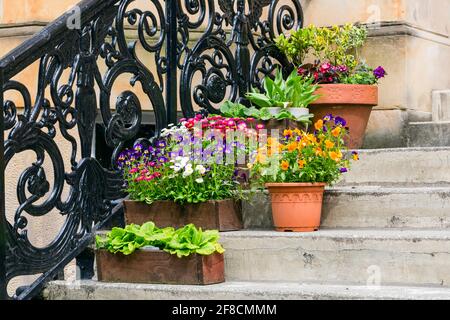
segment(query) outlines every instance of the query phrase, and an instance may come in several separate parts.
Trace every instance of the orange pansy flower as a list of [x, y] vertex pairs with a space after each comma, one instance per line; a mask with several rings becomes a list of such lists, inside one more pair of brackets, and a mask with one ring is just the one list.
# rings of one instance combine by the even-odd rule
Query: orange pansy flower
[[298, 160], [298, 162], [299, 168], [303, 168], [305, 166], [306, 162], [305, 160]]
[[341, 128], [340, 127], [336, 127], [336, 128], [332, 130], [332, 134], [334, 137], [338, 137], [341, 132]]
[[323, 150], [319, 147], [318, 146], [315, 150], [315, 154], [319, 156], [322, 156], [323, 154]]
[[339, 152], [329, 152], [329, 155], [331, 159], [337, 162], [342, 158], [342, 156], [341, 152], [337, 153]]
[[326, 148], [330, 149], [334, 147], [335, 143], [331, 142], [330, 140], [326, 140], [325, 142]]
[[298, 145], [298, 143], [294, 141], [294, 142], [289, 143], [287, 147], [288, 151], [291, 152], [297, 149]]
[[281, 166], [280, 166], [282, 170], [287, 171], [289, 168], [289, 162], [284, 160], [281, 162]]
[[315, 126], [314, 124], [316, 130], [322, 130], [323, 128], [323, 120], [318, 120], [315, 124]]

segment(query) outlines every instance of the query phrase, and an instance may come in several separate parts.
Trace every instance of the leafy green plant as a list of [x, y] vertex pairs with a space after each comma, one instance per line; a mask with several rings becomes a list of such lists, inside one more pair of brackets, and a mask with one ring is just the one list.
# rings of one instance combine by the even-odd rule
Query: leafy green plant
[[224, 249], [219, 243], [219, 232], [216, 230], [210, 230], [202, 231], [202, 228], [197, 229], [193, 224], [189, 224], [177, 230], [171, 227], [159, 229], [153, 222], [147, 222], [141, 226], [133, 224], [128, 225], [124, 228], [114, 228], [104, 236], [97, 235], [96, 242], [97, 249], [103, 249], [115, 254], [119, 252], [125, 255], [129, 255], [133, 253], [137, 250], [149, 246], [156, 247], [171, 254], [176, 254], [179, 258], [188, 256], [192, 254], [210, 255], [216, 252], [223, 253]]
[[300, 66], [311, 54], [315, 60], [328, 61], [335, 65], [345, 65], [352, 71], [357, 66], [359, 58], [359, 49], [364, 43], [367, 38], [367, 29], [364, 27], [359, 27], [352, 24], [347, 24], [343, 26], [323, 27], [318, 27], [311, 25], [305, 28], [292, 32], [288, 38], [281, 34], [276, 40], [277, 47], [297, 66]]
[[239, 103], [234, 103], [228, 100], [221, 105], [220, 110], [223, 116], [233, 118], [244, 118], [251, 117], [257, 119], [261, 118], [260, 117], [260, 112], [257, 108], [253, 107], [249, 108]]
[[283, 78], [282, 73], [278, 68], [273, 81], [270, 76], [266, 76], [263, 81], [263, 84], [265, 93], [257, 92], [259, 91], [253, 87], [252, 92], [246, 94], [246, 98], [253, 104], [260, 108], [278, 107], [287, 108], [306, 108], [319, 97], [313, 93], [317, 90], [318, 86], [313, 84], [314, 79], [309, 79], [299, 76], [296, 70], [293, 71], [285, 81]]
[[342, 78], [340, 82], [347, 84], [364, 84], [371, 85], [375, 84], [379, 81], [374, 73], [374, 70], [369, 67], [365, 63], [361, 63], [356, 69], [354, 73]]
[[112, 253], [122, 252], [125, 256], [131, 254], [136, 250], [146, 246], [164, 247], [167, 242], [171, 240], [174, 232], [174, 228], [165, 228], [163, 229], [157, 228], [153, 222], [147, 222], [141, 226], [133, 224], [128, 225], [124, 228], [120, 228], [116, 227], [114, 228], [104, 236], [97, 235], [96, 240], [97, 249], [105, 249]]
[[188, 256], [191, 254], [210, 255], [216, 252], [223, 253], [224, 251], [223, 247], [218, 243], [219, 237], [219, 232], [216, 230], [210, 230], [202, 231], [201, 228], [197, 229], [192, 223], [182, 228], [175, 231], [172, 235], [171, 240], [166, 243], [164, 250], [172, 254], [175, 254], [179, 257]]
[[221, 107], [220, 110], [223, 116], [233, 118], [241, 118], [250, 117], [256, 119], [265, 121], [273, 119], [282, 120], [288, 119], [300, 122], [308, 122], [313, 116], [312, 114], [296, 117], [290, 112], [286, 109], [281, 110], [276, 116], [272, 115], [267, 108], [258, 109], [254, 107], [249, 108], [243, 105], [238, 103], [234, 103], [230, 101], [226, 101]]

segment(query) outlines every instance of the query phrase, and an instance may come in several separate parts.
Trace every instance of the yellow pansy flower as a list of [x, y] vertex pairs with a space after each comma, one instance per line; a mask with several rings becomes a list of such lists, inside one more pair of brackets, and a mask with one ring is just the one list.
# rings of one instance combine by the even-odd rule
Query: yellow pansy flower
[[290, 129], [285, 129], [283, 132], [283, 136], [285, 136], [292, 137], [293, 133], [294, 132]]

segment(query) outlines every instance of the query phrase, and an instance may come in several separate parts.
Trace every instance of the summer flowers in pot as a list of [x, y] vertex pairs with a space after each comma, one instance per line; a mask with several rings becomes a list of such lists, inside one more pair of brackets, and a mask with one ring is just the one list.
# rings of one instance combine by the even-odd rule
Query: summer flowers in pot
[[363, 145], [365, 132], [372, 108], [378, 104], [378, 81], [388, 73], [380, 65], [375, 70], [369, 67], [359, 55], [359, 50], [364, 44], [367, 37], [367, 28], [348, 24], [344, 26], [335, 26], [331, 28], [310, 26], [293, 32], [288, 38], [281, 34], [277, 39], [277, 46], [292, 62], [298, 69], [298, 74], [320, 85], [316, 93], [321, 97], [311, 104], [311, 109], [314, 114], [314, 121], [321, 119], [327, 114], [332, 113], [347, 119], [349, 132], [346, 145], [351, 149], [357, 149]]
[[295, 70], [294, 70], [285, 81], [281, 71], [277, 68], [274, 80], [269, 76], [266, 76], [263, 81], [264, 93], [260, 93], [257, 89], [252, 89], [252, 92], [246, 94], [246, 98], [255, 106], [256, 114], [259, 119], [267, 121], [267, 129], [275, 129], [286, 128], [286, 123], [293, 123], [296, 127], [296, 122], [305, 124], [309, 124], [310, 120], [313, 116], [309, 111], [308, 106], [319, 97], [313, 93], [317, 90], [318, 86], [313, 84], [313, 79], [306, 79], [305, 77], [299, 76]]
[[224, 261], [223, 256], [224, 250], [219, 241], [219, 232], [215, 230], [202, 230], [191, 223], [176, 230], [170, 227], [164, 228], [159, 228], [152, 222], [147, 222], [141, 225], [130, 224], [123, 228], [114, 228], [104, 236], [97, 236], [96, 241], [97, 248], [96, 252], [97, 268], [99, 281], [114, 282], [148, 283], [187, 284], [209, 284], [224, 282]]
[[122, 168], [126, 184], [126, 188], [131, 200], [124, 201], [126, 222], [140, 224], [150, 220], [163, 227], [179, 227], [186, 224], [193, 223], [205, 229], [218, 229], [222, 231], [238, 230], [242, 228], [242, 222], [239, 199], [242, 195], [239, 174], [236, 169], [236, 160], [246, 155], [245, 141], [234, 140], [228, 143], [225, 136], [228, 131], [239, 132], [244, 139], [248, 135], [256, 134], [256, 130], [249, 130], [250, 123], [245, 120], [234, 119], [225, 119], [219, 116], [205, 118], [199, 115], [191, 119], [184, 119], [179, 126], [174, 126], [162, 132], [162, 138], [153, 145], [148, 147], [138, 144], [132, 149], [122, 153], [119, 157], [119, 167]]
[[347, 133], [345, 128], [346, 122], [343, 118], [328, 115], [314, 123], [314, 133], [310, 133], [296, 129], [288, 129], [283, 132], [284, 137], [279, 140], [272, 137], [267, 139], [267, 146], [260, 148], [250, 174], [257, 185], [261, 186], [265, 185], [270, 193], [274, 223], [276, 231], [285, 231], [306, 232], [318, 230], [320, 224], [324, 187], [338, 180], [341, 175], [349, 170], [350, 158], [358, 160], [358, 155], [355, 151], [349, 155], [345, 147], [344, 138]]

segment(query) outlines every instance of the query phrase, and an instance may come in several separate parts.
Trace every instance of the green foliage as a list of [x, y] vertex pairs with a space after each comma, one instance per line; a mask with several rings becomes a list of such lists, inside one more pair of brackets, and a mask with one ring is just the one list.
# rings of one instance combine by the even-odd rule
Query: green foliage
[[[187, 161], [183, 168], [178, 172], [169, 164], [158, 169], [162, 176], [158, 180], [144, 181], [135, 181], [140, 173], [126, 175], [128, 183], [127, 191], [132, 199], [150, 204], [156, 201], [163, 200], [171, 200], [181, 204], [190, 203], [201, 203], [210, 200], [220, 200], [239, 197], [240, 186], [233, 179], [235, 169], [233, 164], [211, 163], [210, 170], [204, 173], [196, 168], [203, 166], [192, 161]], [[184, 173], [193, 171], [189, 176]], [[176, 160], [175, 165], [181, 162]]]
[[137, 250], [147, 246], [156, 247], [171, 254], [176, 254], [179, 258], [191, 255], [191, 254], [210, 255], [216, 252], [223, 253], [224, 249], [218, 242], [219, 238], [219, 234], [217, 230], [210, 230], [202, 231], [202, 228], [197, 229], [193, 224], [189, 224], [184, 227], [177, 230], [170, 227], [161, 229], [155, 226], [154, 222], [147, 222], [141, 226], [133, 224], [128, 225], [124, 228], [114, 228], [105, 236], [96, 236], [96, 243], [97, 249], [104, 249], [115, 254], [119, 252], [125, 255], [129, 255]]
[[251, 117], [257, 119], [261, 118], [260, 117], [260, 112], [257, 108], [253, 107], [249, 108], [239, 103], [234, 103], [228, 100], [224, 102], [220, 108], [220, 110], [223, 116], [233, 118], [244, 118]]
[[191, 254], [196, 253], [202, 255], [210, 255], [216, 252], [223, 254], [224, 250], [218, 242], [219, 238], [219, 232], [216, 230], [209, 230], [203, 231], [200, 229], [195, 228], [194, 224], [190, 224], [177, 230], [173, 233], [170, 241], [166, 243], [164, 250], [172, 254], [177, 254], [178, 257], [188, 256]]
[[274, 119], [281, 120], [288, 119], [300, 122], [310, 123], [310, 119], [314, 116], [311, 114], [305, 115], [300, 117], [296, 117], [287, 109], [282, 109], [275, 117], [270, 113], [267, 107], [259, 109], [252, 107], [249, 108], [243, 105], [238, 103], [234, 103], [230, 101], [225, 101], [220, 108], [220, 110], [223, 116], [233, 118], [244, 118], [249, 117], [260, 120], [264, 121]]
[[282, 72], [277, 68], [274, 81], [268, 76], [266, 76], [263, 82], [265, 93], [261, 93], [253, 88], [251, 92], [246, 94], [247, 99], [253, 104], [260, 108], [277, 107], [287, 108], [291, 107], [302, 108], [300, 107], [306, 108], [319, 97], [313, 94], [319, 86], [312, 84], [313, 80], [304, 78], [298, 75], [296, 70], [293, 71], [286, 80], [283, 80]]
[[275, 41], [279, 49], [297, 66], [302, 65], [310, 53], [316, 60], [324, 61], [328, 61], [336, 65], [346, 65], [351, 71], [357, 66], [359, 58], [358, 55], [358, 50], [364, 43], [367, 38], [367, 29], [364, 27], [359, 27], [352, 24], [347, 24], [343, 26], [323, 27], [318, 27], [311, 25], [305, 28], [292, 32], [288, 38], [281, 34]]
[[345, 84], [359, 84], [372, 85], [377, 84], [378, 80], [375, 76], [372, 69], [367, 66], [366, 64], [362, 63], [356, 69], [354, 73], [347, 76], [341, 79], [341, 82]]

